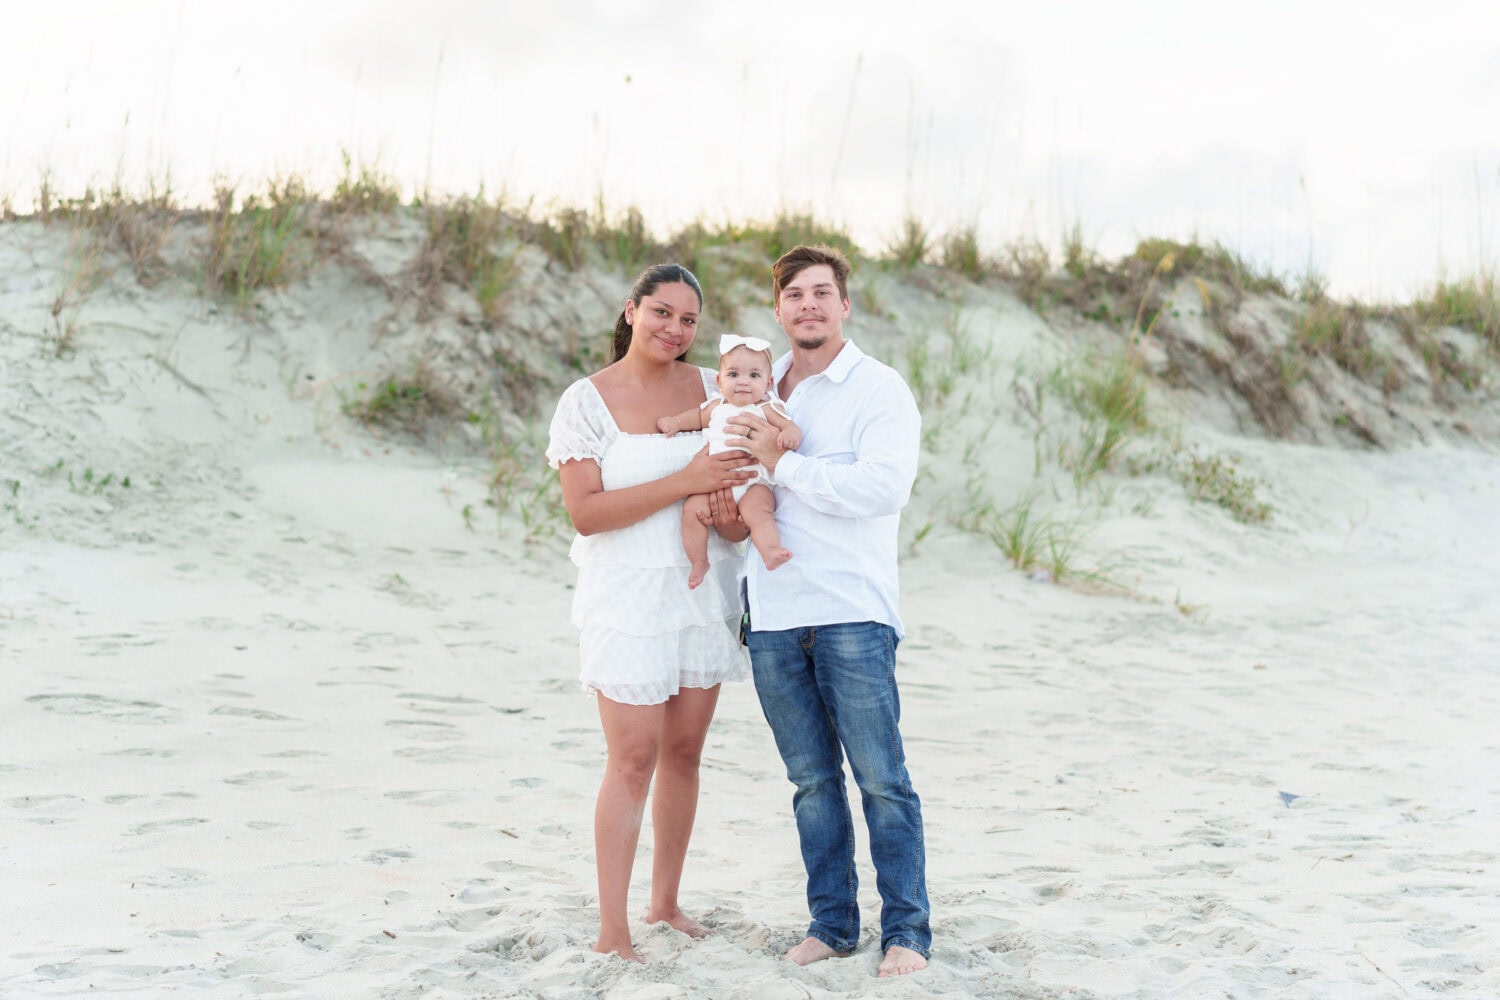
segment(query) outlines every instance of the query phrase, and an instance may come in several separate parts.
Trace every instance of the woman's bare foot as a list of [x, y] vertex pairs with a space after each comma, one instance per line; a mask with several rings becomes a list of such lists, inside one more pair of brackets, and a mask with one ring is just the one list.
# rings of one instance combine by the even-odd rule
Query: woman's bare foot
[[684, 914], [679, 910], [675, 910], [659, 915], [648, 911], [646, 918], [648, 923], [665, 922], [670, 926], [692, 938], [699, 939], [709, 936], [711, 932], [707, 927], [698, 921]]
[[801, 942], [788, 951], [784, 957], [788, 960], [803, 966], [834, 957], [847, 957], [849, 953], [837, 951], [823, 941], [809, 935]]
[[894, 945], [887, 950], [878, 970], [878, 977], [884, 978], [909, 974], [924, 969], [927, 965], [927, 960], [916, 951], [902, 946]]
[[623, 943], [607, 942], [602, 936], [593, 947], [594, 952], [604, 954], [614, 954], [623, 959], [641, 964], [645, 964], [643, 959], [634, 951], [633, 946], [628, 940]]
[[707, 573], [709, 568], [708, 561], [701, 563], [692, 563], [688, 583], [689, 589], [695, 589], [701, 584]]

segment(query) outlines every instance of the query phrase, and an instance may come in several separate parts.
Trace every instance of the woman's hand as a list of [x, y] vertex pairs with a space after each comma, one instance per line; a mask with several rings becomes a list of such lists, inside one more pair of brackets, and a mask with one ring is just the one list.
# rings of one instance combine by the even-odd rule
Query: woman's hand
[[720, 536], [731, 542], [741, 541], [748, 536], [748, 527], [740, 520], [738, 506], [730, 487], [708, 494], [709, 504], [708, 511], [699, 515], [700, 522], [717, 530]]

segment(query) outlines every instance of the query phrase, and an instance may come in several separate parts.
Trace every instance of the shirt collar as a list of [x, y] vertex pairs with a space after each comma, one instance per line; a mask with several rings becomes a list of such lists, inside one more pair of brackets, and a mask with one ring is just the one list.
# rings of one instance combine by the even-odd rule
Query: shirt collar
[[[825, 370], [821, 373], [836, 383], [842, 383], [864, 354], [852, 340], [845, 340], [844, 345]], [[789, 352], [776, 361], [773, 366], [773, 381], [778, 384], [790, 369], [793, 355]]]

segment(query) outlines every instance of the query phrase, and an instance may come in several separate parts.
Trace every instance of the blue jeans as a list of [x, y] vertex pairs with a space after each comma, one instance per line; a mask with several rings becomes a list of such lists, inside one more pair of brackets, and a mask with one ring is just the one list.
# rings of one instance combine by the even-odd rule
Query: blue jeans
[[859, 933], [854, 831], [842, 765], [845, 753], [860, 791], [881, 900], [881, 949], [901, 945], [928, 957], [931, 943], [920, 799], [911, 786], [898, 727], [900, 710], [894, 674], [897, 639], [894, 629], [872, 621], [773, 631], [752, 631], [748, 634], [756, 691], [795, 790], [793, 805], [807, 877], [807, 897], [812, 919], [808, 933], [841, 953], [855, 950]]

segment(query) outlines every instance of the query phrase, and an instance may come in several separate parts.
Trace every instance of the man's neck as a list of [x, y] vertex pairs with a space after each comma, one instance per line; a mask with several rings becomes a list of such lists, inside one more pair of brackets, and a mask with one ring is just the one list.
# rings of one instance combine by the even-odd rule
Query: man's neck
[[817, 348], [809, 349], [798, 347], [794, 342], [791, 347], [792, 363], [779, 384], [783, 399], [787, 397], [803, 379], [825, 372], [848, 342], [841, 335], [837, 341], [831, 339]]
[[821, 346], [811, 349], [803, 349], [793, 343], [791, 347], [792, 363], [790, 371], [795, 372], [800, 379], [821, 373], [831, 365], [848, 341], [841, 336], [836, 340], [830, 339]]

